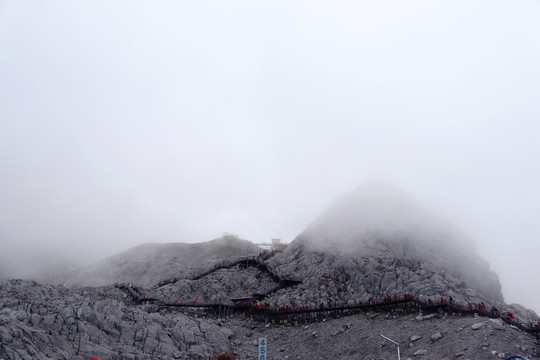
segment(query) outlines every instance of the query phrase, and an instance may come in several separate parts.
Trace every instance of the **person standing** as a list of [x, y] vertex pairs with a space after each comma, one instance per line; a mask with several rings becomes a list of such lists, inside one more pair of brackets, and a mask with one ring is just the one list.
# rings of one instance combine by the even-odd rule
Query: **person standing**
[[508, 319], [510, 320], [514, 320], [514, 316], [513, 312], [509, 311], [508, 310], [507, 315]]

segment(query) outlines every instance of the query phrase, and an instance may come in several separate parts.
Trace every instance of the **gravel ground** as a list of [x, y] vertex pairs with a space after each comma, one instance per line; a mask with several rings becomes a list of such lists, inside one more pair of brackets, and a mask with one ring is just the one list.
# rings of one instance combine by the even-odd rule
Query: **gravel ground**
[[[433, 318], [419, 320], [418, 314], [366, 313], [311, 323], [295, 323], [284, 325], [252, 323], [248, 325], [238, 319], [227, 321], [222, 325], [232, 329], [234, 333], [232, 340], [235, 349], [242, 359], [255, 358], [257, 349], [255, 338], [267, 337], [268, 359], [397, 359], [396, 346], [383, 339], [380, 333], [400, 343], [401, 359], [499, 359], [512, 354], [518, 354], [533, 359], [540, 358], [540, 342], [533, 337], [504, 323], [482, 318], [442, 315], [437, 315]], [[476, 331], [472, 327], [479, 327]]]

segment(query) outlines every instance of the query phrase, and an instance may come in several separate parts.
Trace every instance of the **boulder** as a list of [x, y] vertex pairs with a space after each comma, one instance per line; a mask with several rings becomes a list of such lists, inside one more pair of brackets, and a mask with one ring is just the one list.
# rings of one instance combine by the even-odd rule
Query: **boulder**
[[481, 323], [476, 323], [471, 326], [472, 329], [474, 330], [478, 330], [484, 326], [486, 324], [483, 322], [479, 322]]

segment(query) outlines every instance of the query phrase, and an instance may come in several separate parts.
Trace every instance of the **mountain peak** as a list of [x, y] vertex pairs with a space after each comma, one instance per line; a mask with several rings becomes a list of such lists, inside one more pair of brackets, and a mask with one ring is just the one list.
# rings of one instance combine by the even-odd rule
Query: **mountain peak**
[[[456, 228], [427, 209], [401, 188], [384, 182], [368, 182], [351, 192], [340, 197], [293, 241], [287, 250], [289, 258], [309, 264], [328, 253], [336, 254], [326, 270], [321, 267], [311, 268], [311, 272], [321, 271], [330, 273], [349, 268], [352, 262], [355, 268], [346, 277], [358, 272], [359, 277], [377, 274], [377, 279], [387, 279], [387, 283], [376, 281], [363, 283], [358, 290], [370, 295], [380, 295], [379, 292], [406, 292], [429, 295], [436, 289], [440, 293], [452, 293], [457, 296], [493, 299], [499, 301], [503, 300], [499, 278], [489, 268], [489, 264], [477, 255], [471, 240]], [[291, 272], [302, 271], [302, 264], [298, 264]], [[363, 267], [363, 263], [376, 265]]]
[[368, 181], [355, 190], [340, 197], [315, 221], [302, 234], [308, 236], [312, 243], [325, 247], [334, 245], [339, 246], [348, 246], [367, 237], [382, 235], [414, 238], [421, 241], [441, 243], [448, 242], [471, 245], [471, 241], [453, 226], [439, 217], [417, 202], [411, 195], [401, 188], [386, 182], [376, 181]]

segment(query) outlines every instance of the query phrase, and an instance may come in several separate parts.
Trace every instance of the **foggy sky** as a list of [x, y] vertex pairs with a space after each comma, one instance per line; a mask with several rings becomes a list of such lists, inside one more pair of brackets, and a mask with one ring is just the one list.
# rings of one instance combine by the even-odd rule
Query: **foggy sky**
[[274, 1], [141, 2], [133, 1], [0, 1], [0, 234], [2, 266], [15, 265], [24, 270], [32, 269], [33, 260], [21, 254], [60, 254], [82, 265], [144, 242], [193, 242], [210, 240], [227, 231], [258, 242], [278, 237], [290, 242], [337, 197], [359, 186], [366, 179], [384, 179], [403, 188], [476, 241], [478, 252], [500, 276], [506, 302], [519, 302], [540, 312], [539, 268], [540, 152], [538, 137], [540, 126], [540, 2], [530, 1]]

